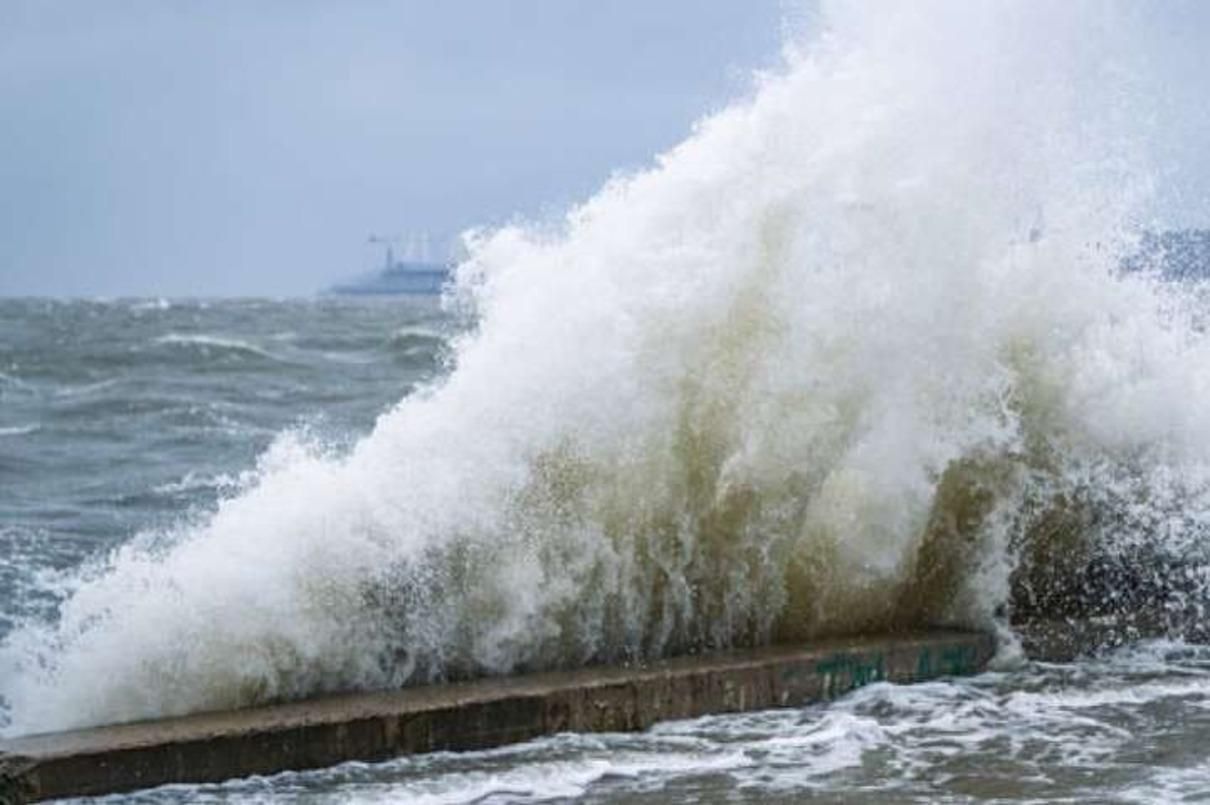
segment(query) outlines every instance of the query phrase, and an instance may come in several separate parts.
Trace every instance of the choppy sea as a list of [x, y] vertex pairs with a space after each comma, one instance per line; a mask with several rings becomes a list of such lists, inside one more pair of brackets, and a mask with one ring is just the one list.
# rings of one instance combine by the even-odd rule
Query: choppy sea
[[[443, 373], [448, 340], [459, 327], [431, 298], [371, 300], [99, 301], [0, 301], [0, 536], [3, 540], [0, 627], [6, 634], [16, 622], [52, 618], [80, 571], [137, 535], [204, 519], [222, 499], [238, 495], [264, 452], [281, 432], [291, 428], [339, 453], [369, 431], [379, 413]], [[1017, 661], [975, 678], [903, 687], [875, 684], [828, 705], [663, 724], [641, 735], [561, 735], [494, 751], [436, 755], [203, 786], [169, 787], [113, 801], [154, 802], [799, 802], [1134, 802], [1203, 801], [1210, 793], [1210, 650], [1169, 642], [1150, 642], [1063, 666]]]

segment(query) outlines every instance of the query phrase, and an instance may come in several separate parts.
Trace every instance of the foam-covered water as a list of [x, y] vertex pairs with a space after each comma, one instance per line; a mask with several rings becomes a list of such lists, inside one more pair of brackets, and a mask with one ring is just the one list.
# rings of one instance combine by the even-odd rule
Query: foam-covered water
[[[1004, 630], [1012, 613], [1061, 617], [1116, 589], [1121, 599], [1091, 602], [1111, 612], [1140, 605], [1196, 612], [1203, 601], [1210, 450], [1210, 351], [1196, 295], [1152, 272], [1121, 269], [1145, 226], [1158, 225], [1151, 129], [1165, 86], [1149, 69], [1148, 36], [1155, 23], [1140, 5], [1079, 1], [825, 5], [818, 37], [787, 48], [785, 68], [762, 78], [750, 96], [702, 121], [687, 140], [636, 175], [618, 177], [560, 222], [473, 234], [448, 305], [467, 329], [453, 341], [452, 369], [386, 411], [363, 440], [335, 452], [290, 435], [279, 437], [212, 513], [136, 536], [66, 583], [52, 618], [27, 620], [3, 641], [0, 686], [14, 733], [252, 704], [338, 690], [621, 660], [827, 634], [943, 623]], [[958, 708], [994, 679], [897, 692], [875, 687], [805, 728], [790, 714], [744, 717], [759, 721], [770, 758], [785, 748], [801, 785], [817, 760], [835, 773], [863, 763], [899, 734], [860, 708], [884, 695], [893, 707]], [[210, 368], [246, 373], [245, 392], [289, 365], [305, 324], [274, 342], [249, 342], [236, 331], [159, 330], [147, 343], [168, 361], [201, 356]], [[423, 322], [401, 321], [388, 338], [405, 356], [437, 344]], [[571, 788], [601, 779], [601, 767], [578, 755], [565, 770]], [[954, 725], [955, 746], [982, 740], [973, 722]], [[88, 366], [123, 365], [121, 354], [95, 354]], [[981, 753], [1017, 739], [1003, 726]], [[4, 368], [7, 392], [26, 380]], [[886, 767], [910, 782], [912, 765]], [[85, 383], [67, 393], [109, 393]], [[1022, 703], [1031, 676], [1014, 681]]]

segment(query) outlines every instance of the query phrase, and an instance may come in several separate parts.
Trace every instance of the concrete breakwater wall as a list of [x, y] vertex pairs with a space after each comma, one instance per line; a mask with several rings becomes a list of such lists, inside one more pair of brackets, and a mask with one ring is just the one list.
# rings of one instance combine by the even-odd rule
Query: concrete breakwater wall
[[353, 760], [371, 761], [430, 751], [483, 749], [564, 731], [635, 731], [661, 721], [718, 713], [795, 706], [831, 698], [874, 681], [909, 682], [944, 676], [973, 674], [984, 668], [996, 649], [992, 636], [978, 633], [934, 632], [920, 634], [856, 638], [680, 658], [638, 667], [603, 667], [413, 688], [383, 693], [353, 694], [251, 709], [24, 737], [0, 743], [0, 802], [21, 802], [58, 797], [115, 793], [167, 784], [212, 782], [244, 776], [322, 767]]

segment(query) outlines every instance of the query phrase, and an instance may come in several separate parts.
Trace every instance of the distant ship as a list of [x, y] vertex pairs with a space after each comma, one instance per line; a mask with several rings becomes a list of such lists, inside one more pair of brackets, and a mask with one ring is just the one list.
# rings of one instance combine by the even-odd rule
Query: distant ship
[[[424, 260], [396, 260], [393, 248], [387, 245], [384, 263], [378, 271], [331, 287], [327, 293], [339, 295], [439, 295], [450, 279], [453, 266], [447, 263], [437, 263]], [[382, 239], [370, 238], [372, 243], [384, 243]]]

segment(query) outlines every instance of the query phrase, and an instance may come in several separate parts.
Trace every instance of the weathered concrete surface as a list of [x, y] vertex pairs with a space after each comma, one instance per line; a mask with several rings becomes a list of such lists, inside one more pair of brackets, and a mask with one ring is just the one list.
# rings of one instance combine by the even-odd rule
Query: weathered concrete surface
[[351, 760], [375, 761], [412, 753], [486, 748], [564, 731], [639, 731], [658, 721], [719, 713], [799, 705], [833, 697], [872, 681], [911, 682], [940, 676], [973, 674], [984, 667], [994, 652], [994, 638], [979, 633], [936, 632], [926, 634], [857, 638], [676, 659], [642, 667], [589, 669], [327, 698], [261, 708], [25, 737], [0, 743], [0, 802], [17, 802], [67, 796], [123, 792], [170, 783], [211, 782], [255, 774], [323, 767]]

